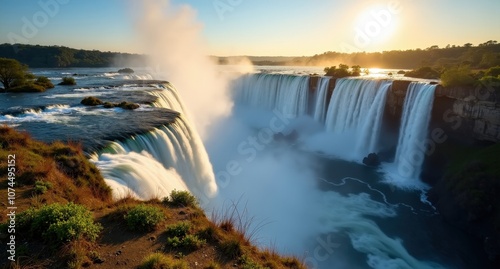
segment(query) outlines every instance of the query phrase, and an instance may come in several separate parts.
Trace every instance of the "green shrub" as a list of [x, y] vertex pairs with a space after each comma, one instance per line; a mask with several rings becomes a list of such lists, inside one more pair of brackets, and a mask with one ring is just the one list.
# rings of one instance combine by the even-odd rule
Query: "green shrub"
[[406, 72], [404, 76], [407, 77], [419, 78], [428, 79], [438, 79], [440, 75], [438, 71], [432, 68], [432, 67], [427, 66], [425, 67], [421, 67], [417, 69], [410, 71]]
[[458, 67], [453, 67], [448, 69], [444, 71], [440, 78], [441, 80], [441, 84], [446, 87], [461, 86], [467, 86], [475, 84], [475, 80], [472, 76], [471, 71], [469, 66], [460, 66]]
[[52, 188], [52, 183], [46, 181], [38, 180], [35, 183], [34, 192], [38, 194], [43, 194], [47, 192], [47, 190]]
[[50, 205], [46, 205], [38, 209], [29, 209], [23, 212], [19, 216], [19, 227], [28, 228], [33, 238], [40, 235], [43, 239], [57, 244], [66, 242], [81, 238], [85, 238], [93, 241], [97, 238], [99, 233], [103, 229], [100, 225], [95, 223], [91, 213], [88, 209], [81, 205], [70, 203], [64, 205], [56, 203]]
[[187, 236], [181, 238], [176, 236], [167, 238], [166, 243], [166, 248], [172, 250], [180, 250], [193, 251], [198, 249], [202, 247], [206, 242], [195, 235], [185, 235]]
[[76, 82], [74, 78], [72, 77], [63, 77], [62, 80], [63, 81], [58, 84], [60, 85], [76, 85]]
[[94, 106], [101, 105], [104, 103], [101, 100], [96, 97], [90, 96], [89, 97], [85, 97], [80, 103], [83, 105], [88, 106]]
[[191, 226], [189, 222], [184, 221], [171, 225], [170, 225], [167, 227], [165, 232], [168, 237], [184, 237], [189, 234], [189, 232], [191, 228]]
[[195, 207], [197, 206], [197, 202], [195, 197], [187, 191], [181, 191], [173, 190], [170, 194], [170, 198], [165, 198], [164, 201], [165, 202], [174, 206], [179, 207]]
[[173, 260], [170, 256], [165, 255], [161, 253], [154, 253], [147, 256], [139, 267], [141, 269], [187, 269], [188, 267], [187, 263], [184, 261], [177, 261]]
[[487, 70], [485, 74], [485, 76], [498, 77], [500, 76], [500, 66], [495, 66], [497, 67], [492, 67]]
[[191, 229], [191, 225], [187, 222], [179, 222], [179, 223], [168, 226], [166, 230], [166, 234], [168, 237], [166, 243], [166, 247], [171, 250], [175, 249], [190, 250], [195, 250], [200, 248], [206, 243], [205, 240], [201, 239], [196, 235], [189, 234], [189, 230]]
[[54, 86], [52, 82], [47, 77], [43, 76], [40, 76], [36, 78], [35, 84], [39, 85], [45, 88], [46, 89], [54, 88]]
[[32, 83], [26, 83], [28, 84], [24, 84], [13, 87], [8, 89], [7, 91], [10, 92], [22, 92], [26, 93], [33, 92], [44, 92], [45, 90], [46, 89], [42, 86]]
[[140, 204], [131, 209], [125, 217], [125, 219], [129, 228], [134, 231], [149, 231], [154, 230], [159, 223], [165, 218], [163, 211], [161, 209], [154, 206]]

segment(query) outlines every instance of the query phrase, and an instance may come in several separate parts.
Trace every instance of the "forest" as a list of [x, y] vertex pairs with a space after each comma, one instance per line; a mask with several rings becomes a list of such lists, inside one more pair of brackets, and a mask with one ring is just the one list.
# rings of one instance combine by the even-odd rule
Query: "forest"
[[45, 46], [37, 45], [15, 44], [6, 44], [0, 44], [0, 58], [9, 58], [17, 60], [22, 63], [27, 65], [32, 68], [54, 68], [77, 67], [108, 67], [129, 65], [136, 66], [144, 66], [146, 63], [146, 55], [112, 52], [103, 52], [96, 50], [91, 50], [75, 49], [62, 46]]
[[[448, 45], [442, 49], [437, 45], [424, 49], [397, 50], [378, 52], [367, 52], [345, 53], [329, 51], [312, 56], [292, 57], [273, 57], [247, 56], [254, 65], [283, 65], [306, 66], [330, 66], [342, 63], [350, 66], [357, 65], [368, 68], [373, 67], [399, 69], [414, 69], [425, 66], [437, 68], [448, 68], [454, 66], [468, 65], [473, 69], [485, 69], [500, 65], [500, 44], [493, 40], [476, 45], [469, 43], [460, 46], [454, 45]], [[103, 52], [96, 50], [89, 50], [75, 49], [62, 46], [50, 46], [15, 44], [0, 44], [0, 57], [15, 59], [34, 68], [38, 67], [49, 68], [76, 67], [100, 67], [123, 66], [145, 66], [147, 61], [147, 55], [112, 52]], [[240, 57], [218, 57], [220, 64], [231, 64], [231, 58], [242, 58]]]
[[287, 65], [292, 65], [301, 66], [305, 65], [310, 66], [329, 66], [341, 63], [349, 65], [359, 65], [363, 67], [370, 67], [394, 69], [413, 69], [425, 66], [430, 66], [436, 68], [448, 68], [454, 66], [467, 65], [474, 69], [485, 69], [500, 65], [500, 44], [492, 40], [474, 46], [472, 43], [467, 43], [461, 46], [453, 45], [448, 45], [442, 49], [436, 45], [423, 49], [397, 50], [378, 52], [369, 52], [343, 53], [330, 51], [310, 57], [297, 57], [287, 63]]

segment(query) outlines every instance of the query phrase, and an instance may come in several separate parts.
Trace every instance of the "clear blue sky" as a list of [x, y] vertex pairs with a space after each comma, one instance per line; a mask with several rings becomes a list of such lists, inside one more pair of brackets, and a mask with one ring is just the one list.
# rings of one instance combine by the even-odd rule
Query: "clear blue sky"
[[[434, 45], [445, 46], [449, 44], [462, 45], [469, 42], [477, 44], [490, 40], [500, 41], [500, 1], [496, 0], [314, 0], [172, 0], [172, 5], [190, 5], [196, 12], [198, 22], [203, 26], [202, 35], [208, 45], [209, 53], [215, 55], [273, 55], [294, 56], [311, 55], [328, 51], [378, 51], [398, 49], [424, 48]], [[135, 11], [131, 0], [36, 0], [30, 1], [0, 0], [0, 43], [9, 43], [13, 40], [22, 43], [49, 45], [62, 45], [76, 48], [131, 52], [141, 52], [135, 45], [135, 37], [133, 15]], [[51, 4], [58, 7], [46, 11], [41, 3]], [[389, 8], [390, 3], [399, 4], [397, 9]]]

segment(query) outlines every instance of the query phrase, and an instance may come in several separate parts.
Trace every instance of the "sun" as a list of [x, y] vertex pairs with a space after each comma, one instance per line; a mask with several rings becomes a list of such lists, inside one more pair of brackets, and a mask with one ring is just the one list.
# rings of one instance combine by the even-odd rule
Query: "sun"
[[366, 7], [358, 14], [354, 24], [356, 35], [356, 41], [358, 46], [367, 49], [375, 49], [390, 41], [394, 36], [399, 24], [399, 16], [394, 10], [389, 7], [382, 5], [371, 5], [373, 6]]

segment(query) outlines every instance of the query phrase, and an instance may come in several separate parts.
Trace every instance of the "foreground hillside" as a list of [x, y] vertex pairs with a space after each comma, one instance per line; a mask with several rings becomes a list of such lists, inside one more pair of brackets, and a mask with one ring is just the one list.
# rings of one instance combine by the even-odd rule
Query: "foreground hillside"
[[87, 160], [79, 145], [56, 142], [50, 145], [35, 141], [25, 134], [4, 126], [0, 128], [0, 170], [1, 180], [0, 197], [5, 197], [1, 203], [2, 207], [0, 236], [2, 245], [7, 245], [11, 251], [0, 253], [0, 266], [4, 268], [289, 268], [305, 268], [296, 258], [279, 256], [271, 250], [260, 250], [252, 245], [244, 229], [246, 225], [237, 222], [236, 215], [223, 212], [210, 221], [196, 203], [195, 198], [188, 193], [175, 191], [167, 198], [160, 197], [143, 203], [130, 197], [119, 201], [112, 201], [110, 191], [96, 167]]

